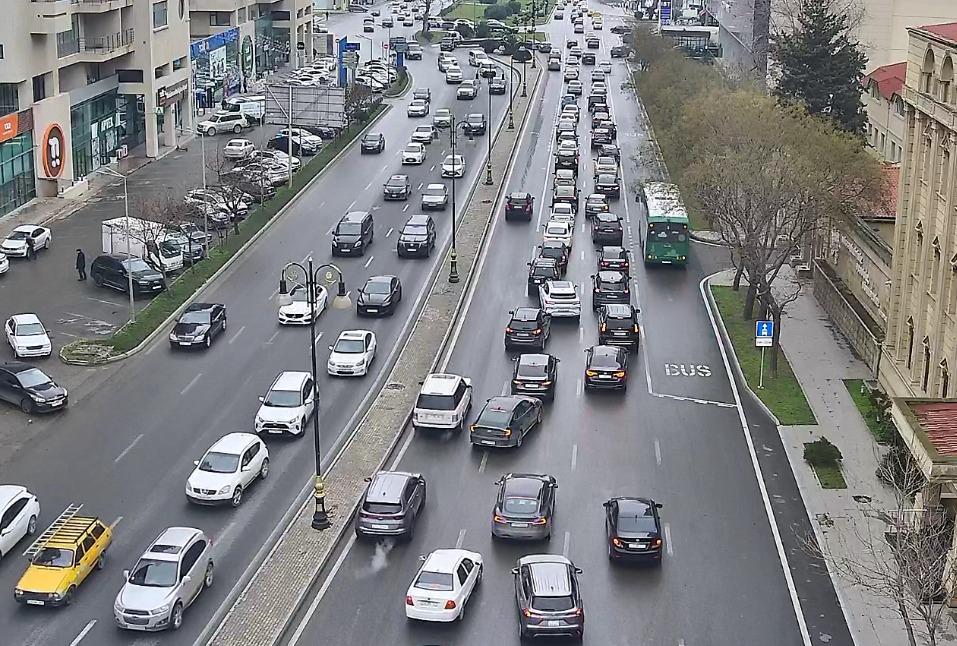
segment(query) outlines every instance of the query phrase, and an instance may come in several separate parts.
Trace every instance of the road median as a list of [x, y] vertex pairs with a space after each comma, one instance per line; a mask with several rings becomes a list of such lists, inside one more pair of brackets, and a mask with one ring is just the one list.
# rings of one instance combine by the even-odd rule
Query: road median
[[437, 265], [425, 303], [381, 391], [330, 464], [324, 466], [327, 506], [333, 527], [321, 533], [311, 529], [312, 499], [303, 499], [295, 517], [244, 583], [242, 579], [236, 589], [241, 591], [230, 608], [227, 598], [225, 617], [214, 617], [210, 624], [211, 638], [204, 635], [195, 643], [216, 646], [272, 646], [288, 635], [292, 621], [317, 583], [322, 568], [340, 540], [351, 531], [351, 520], [369, 475], [383, 467], [404, 435], [417, 392], [417, 385], [440, 364], [469, 286], [476, 277], [474, 270], [506, 188], [506, 180], [535, 99], [542, 73], [539, 67], [527, 98], [514, 97], [515, 130], [507, 130], [505, 118], [496, 132], [492, 158], [493, 168], [498, 169], [498, 182], [486, 186], [478, 178], [457, 221], [457, 259], [463, 281], [453, 284], [446, 281], [447, 260]]

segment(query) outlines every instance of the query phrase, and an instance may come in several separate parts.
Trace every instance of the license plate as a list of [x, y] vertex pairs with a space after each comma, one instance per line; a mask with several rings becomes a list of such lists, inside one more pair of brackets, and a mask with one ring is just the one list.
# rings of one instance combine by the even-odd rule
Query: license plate
[[367, 312], [374, 313], [378, 312], [378, 309], [376, 308], [367, 308]]
[[528, 527], [528, 523], [512, 523], [512, 526], [516, 528], [526, 528]]
[[381, 530], [385, 530], [389, 529], [389, 525], [379, 524], [369, 524], [370, 528], [375, 529]]
[[41, 606], [45, 605], [45, 602], [41, 600], [36, 600], [30, 599], [25, 602], [29, 605], [34, 605]]
[[614, 335], [617, 336], [625, 336], [629, 333], [622, 331], [617, 331], [619, 332], [614, 332]]
[[629, 546], [633, 549], [644, 549], [646, 546], [646, 544], [641, 542], [636, 542], [638, 543], [630, 543]]
[[268, 429], [268, 433], [273, 434], [281, 434], [283, 431], [280, 429]]
[[557, 627], [561, 626], [561, 621], [559, 620], [550, 620], [546, 621], [546, 626], [551, 627]]
[[58, 400], [60, 401], [57, 401], [50, 403], [50, 406], [55, 407], [60, 406], [65, 402], [62, 400]]
[[488, 445], [493, 446], [495, 445], [494, 441], [488, 440], [481, 440], [480, 443], [484, 445]]
[[525, 388], [531, 390], [536, 390], [542, 388], [542, 386], [534, 384], [527, 384], [526, 383]]
[[599, 379], [607, 380], [611, 378], [609, 375], [599, 375]]
[[527, 333], [518, 333], [516, 336], [520, 338], [529, 338], [531, 335]]
[[160, 285], [156, 285], [151, 288], [155, 291], [156, 290], [162, 289]]

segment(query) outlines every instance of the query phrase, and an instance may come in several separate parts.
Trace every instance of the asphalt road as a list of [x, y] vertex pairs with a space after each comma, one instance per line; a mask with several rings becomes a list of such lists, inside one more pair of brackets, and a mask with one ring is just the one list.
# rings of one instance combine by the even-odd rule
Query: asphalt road
[[[556, 402], [547, 405], [544, 423], [516, 450], [472, 450], [465, 436], [415, 433], [395, 468], [424, 474], [429, 486], [428, 506], [410, 543], [346, 543], [317, 593], [318, 604], [303, 613], [289, 645], [328, 644], [331, 635], [353, 644], [484, 646], [519, 642], [511, 569], [520, 556], [540, 552], [564, 553], [585, 571], [581, 579], [587, 622], [586, 645], [800, 645], [803, 640], [725, 367], [699, 287], [701, 279], [726, 265], [726, 257], [719, 249], [695, 244], [687, 270], [637, 268], [636, 277], [644, 330], [642, 349], [631, 367], [631, 387], [627, 394], [583, 393], [584, 349], [598, 342], [596, 320], [586, 309], [579, 325], [557, 322], [546, 350], [560, 359]], [[476, 404], [508, 391], [512, 364], [501, 343], [508, 310], [534, 301], [525, 295], [525, 263], [541, 234], [533, 225], [498, 220], [489, 253], [447, 370], [472, 378]], [[796, 537], [807, 528], [807, 518], [772, 424], [750, 403], [745, 410], [753, 427], [763, 426], [760, 461], [770, 480], [768, 485], [804, 612], [814, 639], [847, 646], [852, 645], [829, 580], [796, 546]], [[419, 565], [418, 555], [453, 545], [481, 552], [485, 562], [484, 578], [461, 623], [449, 625], [408, 622], [404, 615], [404, 595]], [[496, 481], [503, 472], [547, 472], [558, 479], [555, 535], [547, 545], [492, 541], [489, 530]], [[602, 502], [613, 495], [645, 495], [662, 502], [667, 552], [660, 570], [610, 566], [605, 553]], [[550, 181], [552, 129], [563, 84], [558, 71], [543, 80], [541, 108], [523, 142], [519, 163], [510, 179], [510, 189], [532, 192], [542, 212]], [[625, 67], [616, 61], [610, 90], [629, 193], [612, 206], [630, 224], [632, 248], [637, 253], [637, 217], [632, 189], [635, 178], [654, 176], [653, 169], [638, 165], [644, 133], [636, 130], [639, 115], [633, 97], [624, 89]], [[597, 260], [586, 231], [578, 227], [568, 277], [586, 291]], [[572, 27], [566, 22], [549, 25], [551, 42], [563, 44]], [[600, 61], [617, 38], [605, 30]], [[583, 116], [579, 133], [584, 143], [588, 117]], [[586, 170], [584, 195], [590, 182]]]
[[[26, 566], [17, 552], [0, 562], [0, 587], [10, 595], [0, 607], [1, 644], [70, 644], [84, 629], [82, 644], [191, 644], [308, 480], [313, 468], [312, 440], [270, 441], [271, 478], [252, 487], [240, 509], [195, 508], [187, 504], [182, 488], [194, 462], [223, 433], [251, 429], [258, 400], [279, 371], [309, 368], [308, 343], [318, 344], [320, 365], [324, 364], [327, 346], [343, 328], [367, 328], [377, 332], [380, 351], [375, 374], [356, 380], [334, 380], [321, 375], [323, 448], [327, 457], [357, 417], [368, 392], [388, 371], [390, 354], [400, 345], [414, 316], [410, 316], [430, 274], [445, 254], [435, 252], [430, 260], [398, 259], [395, 252], [396, 233], [411, 213], [418, 211], [418, 189], [409, 203], [381, 201], [381, 185], [392, 172], [409, 172], [414, 186], [439, 180], [438, 168], [449, 139], [433, 143], [424, 167], [400, 167], [399, 153], [418, 121], [406, 118], [407, 95], [377, 125], [389, 142], [383, 155], [360, 155], [356, 147], [326, 172], [268, 232], [200, 298], [227, 304], [230, 327], [208, 353], [172, 353], [162, 336], [151, 349], [104, 371], [95, 389], [78, 395], [64, 415], [15, 420], [15, 432], [22, 441], [18, 452], [3, 468], [3, 482], [24, 484], [39, 496], [43, 511], [40, 522], [43, 527], [70, 503], [83, 503], [85, 511], [117, 524], [108, 566], [83, 585], [73, 607], [50, 610], [20, 607], [12, 601], [12, 589]], [[370, 274], [397, 274], [404, 284], [404, 299], [395, 318], [357, 320], [353, 311], [325, 311], [317, 324], [323, 336], [313, 341], [306, 329], [282, 329], [277, 325], [275, 293], [282, 264], [312, 255], [317, 262], [330, 260], [330, 231], [341, 215], [351, 209], [374, 210], [376, 242], [364, 258], [337, 259], [353, 295]], [[217, 554], [217, 583], [188, 610], [180, 633], [139, 636], [112, 628], [112, 605], [122, 574], [163, 528], [175, 525], [197, 526], [215, 538]], [[435, 63], [437, 49], [428, 49], [424, 60], [409, 65], [417, 85], [432, 86], [434, 107], [452, 106], [460, 113], [485, 110], [488, 100], [483, 93], [475, 103], [454, 101], [454, 86], [445, 85]], [[459, 149], [467, 160], [467, 178], [457, 182], [461, 197], [480, 174], [486, 139], [482, 137], [471, 143], [463, 138]], [[337, 33], [359, 33], [362, 15], [344, 15], [331, 20]], [[434, 213], [442, 242], [450, 237], [450, 210]], [[493, 97], [493, 125], [501, 121], [508, 97]]]

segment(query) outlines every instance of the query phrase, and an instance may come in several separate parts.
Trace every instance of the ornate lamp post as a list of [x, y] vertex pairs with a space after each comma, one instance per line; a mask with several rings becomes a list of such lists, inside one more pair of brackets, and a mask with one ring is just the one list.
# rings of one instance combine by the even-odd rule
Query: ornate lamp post
[[[452, 212], [452, 243], [450, 257], [450, 271], [448, 281], [451, 283], [458, 283], [460, 279], [458, 274], [457, 263], [456, 234], [456, 174], [454, 170], [456, 158], [456, 143], [458, 132], [460, 128], [465, 132], [469, 141], [473, 140], [471, 131], [466, 129], [466, 123], [462, 122], [456, 122], [454, 113], [452, 114], [450, 128], [451, 155], [453, 163], [453, 170], [451, 180]], [[489, 129], [487, 125], [487, 133]]]

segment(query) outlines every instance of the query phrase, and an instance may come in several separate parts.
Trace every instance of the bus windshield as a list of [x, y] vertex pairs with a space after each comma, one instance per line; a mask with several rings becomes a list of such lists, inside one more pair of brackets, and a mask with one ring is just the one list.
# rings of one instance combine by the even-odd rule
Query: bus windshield
[[682, 243], [687, 241], [687, 229], [686, 225], [669, 223], [651, 223], [649, 226], [649, 240], [656, 242], [669, 242], [673, 243], [678, 242]]

